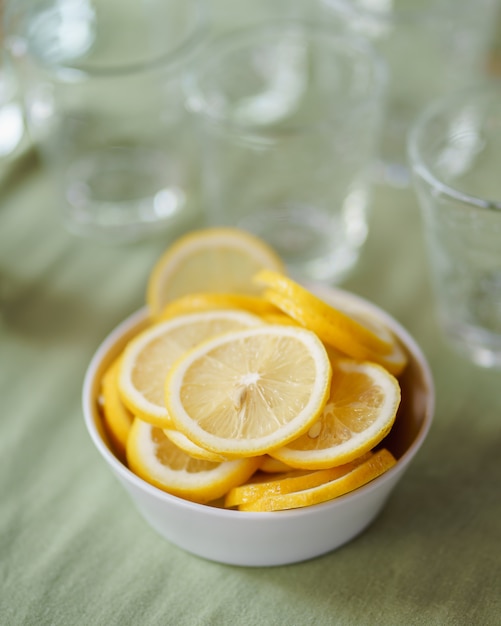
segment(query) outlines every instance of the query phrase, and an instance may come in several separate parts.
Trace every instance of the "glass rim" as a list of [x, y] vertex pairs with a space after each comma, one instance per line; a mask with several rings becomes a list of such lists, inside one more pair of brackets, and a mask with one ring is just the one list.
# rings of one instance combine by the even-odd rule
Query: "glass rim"
[[471, 86], [467, 88], [439, 99], [429, 104], [416, 119], [408, 134], [407, 143], [407, 152], [410, 168], [413, 175], [420, 178], [442, 195], [466, 205], [490, 211], [501, 211], [501, 200], [492, 200], [462, 191], [444, 181], [434, 173], [428, 161], [422, 153], [421, 144], [422, 139], [430, 123], [436, 120], [445, 113], [451, 110], [457, 105], [472, 103], [483, 97], [497, 95], [501, 104], [501, 80], [494, 84], [479, 84], [476, 89]]
[[337, 33], [320, 23], [314, 21], [297, 18], [275, 18], [265, 22], [242, 27], [213, 39], [207, 46], [207, 53], [201, 62], [184, 77], [184, 85], [187, 107], [192, 113], [217, 126], [224, 127], [231, 130], [251, 132], [257, 135], [263, 134], [268, 136], [273, 133], [278, 136], [298, 132], [318, 130], [320, 132], [329, 126], [329, 121], [298, 123], [284, 125], [280, 132], [252, 123], [247, 124], [228, 119], [228, 115], [215, 113], [200, 103], [207, 103], [206, 92], [201, 86], [202, 79], [210, 67], [233, 50], [248, 48], [254, 36], [260, 37], [277, 33], [296, 32], [305, 33], [310, 37], [324, 39], [337, 44], [337, 51], [355, 51], [367, 61], [367, 65], [372, 68], [374, 87], [363, 100], [363, 106], [371, 106], [375, 102], [381, 101], [388, 79], [388, 69], [384, 59], [369, 42], [362, 37]]
[[[208, 33], [209, 15], [205, 3], [198, 0], [189, 0], [195, 8], [195, 21], [189, 28], [185, 37], [174, 47], [144, 60], [103, 64], [102, 66], [83, 63], [76, 65], [71, 62], [46, 62], [38, 55], [31, 55], [39, 66], [52, 73], [57, 73], [63, 71], [90, 78], [105, 78], [133, 76], [144, 72], [167, 66], [172, 69], [185, 62], [186, 58], [191, 55], [204, 39], [204, 34]], [[15, 58], [17, 55], [14, 50], [16, 45], [12, 43], [24, 38], [23, 30], [11, 26], [16, 22], [26, 11], [26, 7], [15, 3], [5, 10], [4, 25], [5, 46], [10, 56]], [[187, 0], [180, 0], [183, 6]]]

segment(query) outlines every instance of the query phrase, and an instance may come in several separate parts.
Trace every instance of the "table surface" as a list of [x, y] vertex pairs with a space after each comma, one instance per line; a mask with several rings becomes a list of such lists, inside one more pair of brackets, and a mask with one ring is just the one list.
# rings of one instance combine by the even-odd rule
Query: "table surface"
[[16, 157], [0, 167], [0, 461], [0, 623], [8, 625], [198, 625], [327, 624], [358, 625], [501, 624], [501, 403], [499, 373], [479, 369], [454, 354], [443, 341], [434, 314], [417, 201], [412, 191], [376, 186], [369, 238], [356, 272], [343, 286], [387, 309], [413, 334], [430, 362], [437, 391], [436, 417], [427, 440], [377, 520], [358, 538], [336, 551], [307, 562], [275, 568], [241, 568], [205, 561], [168, 543], [147, 526], [92, 445], [84, 425], [80, 400], [83, 377], [91, 356], [107, 332], [144, 303], [146, 279], [153, 264], [174, 235], [125, 246], [111, 246], [72, 237], [61, 226], [50, 183], [33, 150], [26, 145]]

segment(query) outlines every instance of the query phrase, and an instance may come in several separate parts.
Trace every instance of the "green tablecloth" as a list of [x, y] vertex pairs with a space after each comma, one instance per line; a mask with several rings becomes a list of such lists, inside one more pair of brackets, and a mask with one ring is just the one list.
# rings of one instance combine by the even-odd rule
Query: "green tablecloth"
[[376, 522], [353, 542], [326, 556], [296, 565], [273, 568], [238, 568], [205, 561], [169, 544], [146, 525], [95, 450], [84, 427], [80, 398], [83, 374], [94, 351], [107, 332], [143, 303], [145, 282], [154, 261], [169, 242], [167, 237], [132, 246], [108, 246], [72, 237], [62, 229], [46, 176], [29, 150], [2, 170], [0, 220], [0, 272], [2, 284], [0, 343], [0, 623], [7, 625], [59, 626], [198, 625], [338, 624], [342, 625], [501, 624], [501, 399], [498, 373], [480, 370], [456, 357], [443, 343], [434, 318], [416, 199], [412, 192], [377, 188], [370, 237], [356, 273], [345, 286], [385, 307], [414, 334], [430, 361], [437, 388], [436, 418], [426, 443]]

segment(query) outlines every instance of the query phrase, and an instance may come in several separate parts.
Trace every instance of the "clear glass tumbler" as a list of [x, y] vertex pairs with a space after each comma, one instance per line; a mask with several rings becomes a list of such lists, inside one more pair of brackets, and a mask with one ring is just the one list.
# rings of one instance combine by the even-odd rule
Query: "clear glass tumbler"
[[295, 20], [284, 20], [250, 27], [213, 41], [187, 81], [188, 105], [199, 123], [203, 155], [202, 173], [208, 219], [211, 224], [232, 225], [247, 229], [268, 241], [279, 252], [296, 278], [334, 282], [342, 280], [355, 265], [367, 234], [367, 212], [370, 201], [369, 178], [377, 143], [386, 66], [365, 42], [336, 35], [328, 29]]
[[501, 86], [484, 87], [459, 93], [431, 105], [418, 120], [409, 137], [409, 152], [415, 188], [421, 205], [429, 252], [430, 267], [441, 323], [446, 335], [455, 347], [477, 364], [488, 367], [501, 365]]
[[25, 103], [28, 131], [54, 177], [61, 197], [65, 223], [75, 233], [110, 240], [128, 240], [137, 238], [188, 217], [194, 209], [191, 196], [197, 177], [196, 153], [186, 115], [181, 77], [206, 37], [206, 16], [203, 2], [196, 0], [150, 0], [144, 3], [132, 0], [20, 0], [11, 4], [6, 17], [7, 46], [20, 78]]
[[13, 155], [23, 139], [24, 131], [24, 123], [22, 106], [19, 97], [19, 91], [17, 78], [11, 66], [2, 57], [0, 60], [0, 166], [4, 159], [6, 159]]
[[344, 28], [368, 39], [388, 63], [389, 77], [385, 117], [381, 145], [381, 156], [375, 170], [375, 180], [404, 188], [411, 182], [406, 157], [406, 141], [409, 128], [419, 114], [430, 101], [467, 86], [487, 71], [487, 58], [499, 10], [499, 0], [377, 0], [320, 0], [321, 14], [333, 20], [333, 28]]

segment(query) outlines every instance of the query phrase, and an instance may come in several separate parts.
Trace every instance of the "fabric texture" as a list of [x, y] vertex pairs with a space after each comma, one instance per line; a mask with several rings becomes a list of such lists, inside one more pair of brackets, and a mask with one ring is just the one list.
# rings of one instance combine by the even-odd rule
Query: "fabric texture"
[[482, 370], [457, 357], [444, 342], [435, 318], [417, 200], [412, 191], [376, 187], [369, 239], [354, 274], [343, 286], [385, 308], [410, 331], [430, 361], [437, 392], [436, 416], [427, 440], [375, 523], [356, 539], [330, 554], [299, 564], [267, 568], [241, 568], [210, 562], [187, 553], [159, 537], [142, 519], [93, 446], [84, 426], [81, 404], [82, 381], [90, 358], [107, 333], [144, 303], [146, 279], [156, 259], [177, 233], [140, 243], [118, 247], [76, 238], [63, 229], [48, 176], [30, 148], [0, 169], [0, 623], [6, 626], [199, 626], [339, 624], [345, 626], [492, 625], [501, 624], [501, 402], [498, 373]]

